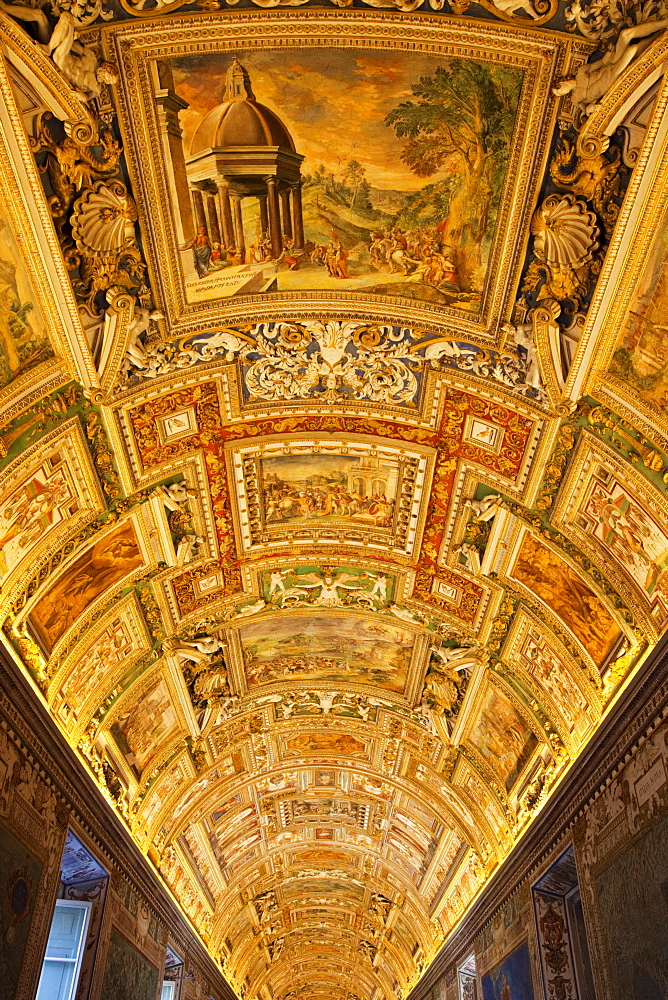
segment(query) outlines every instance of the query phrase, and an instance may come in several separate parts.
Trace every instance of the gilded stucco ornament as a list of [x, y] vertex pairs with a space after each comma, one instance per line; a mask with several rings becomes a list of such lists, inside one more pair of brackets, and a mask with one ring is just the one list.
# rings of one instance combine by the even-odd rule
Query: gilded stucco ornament
[[448, 735], [453, 731], [454, 719], [458, 716], [473, 670], [488, 661], [487, 650], [477, 647], [442, 646], [433, 649], [422, 695], [422, 706], [431, 710], [432, 716], [437, 722], [444, 720]]
[[586, 202], [570, 194], [562, 195], [555, 194], [548, 196], [535, 212], [531, 222], [531, 232], [534, 238], [534, 257], [525, 276], [524, 291], [533, 291], [541, 285], [537, 299], [554, 299], [560, 302], [571, 302], [578, 307], [588, 294], [592, 277], [600, 268], [600, 261], [597, 254], [599, 247], [599, 231], [596, 215], [589, 210]]
[[418, 377], [428, 366], [434, 369], [451, 368], [506, 386], [527, 397], [542, 402], [543, 394], [532, 353], [524, 340], [516, 342], [516, 353], [501, 352], [462, 341], [452, 340], [404, 327], [335, 321], [265, 322], [244, 327], [229, 327], [168, 342], [145, 337], [149, 319], [162, 318], [161, 313], [138, 313], [144, 322], [134, 330], [117, 390], [214, 360], [241, 361], [245, 391], [249, 400], [273, 401], [306, 399], [329, 402], [350, 398], [403, 406], [415, 404], [419, 392]]
[[574, 0], [565, 8], [565, 17], [570, 31], [578, 31], [589, 40], [597, 42], [605, 42], [616, 37], [621, 30], [649, 20], [656, 20], [665, 15], [666, 7], [664, 0], [646, 0], [642, 3], [637, 0]]
[[47, 176], [52, 193], [48, 200], [67, 266], [70, 270], [79, 269], [79, 278], [73, 282], [75, 291], [89, 311], [95, 313], [98, 293], [106, 293], [105, 302], [123, 290], [141, 298], [149, 294], [144, 282], [146, 267], [136, 241], [135, 224], [137, 215], [134, 202], [118, 175], [122, 147], [104, 122], [98, 122], [98, 142], [85, 144], [70, 136], [57, 138], [56, 122], [46, 117], [39, 132], [36, 153], [42, 172]]
[[611, 147], [607, 136], [602, 142], [588, 143], [584, 149], [564, 136], [550, 163], [550, 176], [555, 184], [586, 200], [602, 220], [606, 236], [610, 237], [619, 213], [618, 200], [621, 194], [622, 178], [625, 171], [619, 147]]

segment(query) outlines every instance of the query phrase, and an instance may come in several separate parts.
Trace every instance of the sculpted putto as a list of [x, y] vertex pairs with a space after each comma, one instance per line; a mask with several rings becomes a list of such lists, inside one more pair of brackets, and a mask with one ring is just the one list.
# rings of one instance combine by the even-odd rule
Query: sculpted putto
[[591, 114], [597, 105], [632, 62], [650, 43], [651, 36], [663, 31], [668, 25], [668, 19], [653, 21], [649, 21], [626, 28], [621, 31], [615, 45], [608, 49], [599, 60], [592, 63], [586, 63], [579, 67], [574, 77], [561, 80], [552, 90], [556, 97], [572, 93], [572, 102], [579, 106], [586, 115]]

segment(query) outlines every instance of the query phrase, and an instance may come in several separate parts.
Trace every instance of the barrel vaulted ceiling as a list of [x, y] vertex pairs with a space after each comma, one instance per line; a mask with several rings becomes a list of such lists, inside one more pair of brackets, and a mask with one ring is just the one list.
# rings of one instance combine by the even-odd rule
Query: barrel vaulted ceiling
[[0, 307], [0, 601], [4, 642], [240, 996], [265, 1000], [404, 997], [568, 770], [667, 623], [668, 607], [668, 437], [666, 355], [666, 38], [661, 4], [384, 0], [358, 2], [55, 0], [43, 7], [1, 2]]

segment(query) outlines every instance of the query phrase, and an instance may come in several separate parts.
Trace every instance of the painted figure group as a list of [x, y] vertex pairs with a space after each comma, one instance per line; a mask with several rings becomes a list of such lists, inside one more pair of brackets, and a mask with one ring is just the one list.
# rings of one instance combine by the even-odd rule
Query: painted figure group
[[418, 228], [407, 230], [395, 228], [372, 232], [369, 250], [371, 266], [378, 270], [398, 273], [448, 291], [459, 292], [460, 286], [455, 261], [455, 248], [442, 242], [441, 233], [436, 229], [424, 229]]
[[383, 492], [366, 497], [355, 491], [346, 490], [341, 484], [328, 484], [321, 487], [308, 487], [298, 489], [280, 481], [265, 484], [264, 497], [265, 518], [267, 522], [304, 518], [311, 519], [329, 516], [355, 517], [370, 521], [376, 526], [389, 526], [392, 520], [393, 510], [393, 503]]
[[195, 236], [187, 243], [182, 246], [181, 250], [192, 250], [194, 267], [199, 278], [204, 278], [210, 273], [227, 267], [268, 262], [283, 263], [287, 265], [289, 270], [298, 270], [300, 254], [294, 250], [294, 238], [283, 236], [283, 248], [279, 257], [274, 259], [270, 236], [267, 232], [244, 250], [233, 244], [226, 245], [217, 241], [211, 241], [204, 226], [200, 226]]

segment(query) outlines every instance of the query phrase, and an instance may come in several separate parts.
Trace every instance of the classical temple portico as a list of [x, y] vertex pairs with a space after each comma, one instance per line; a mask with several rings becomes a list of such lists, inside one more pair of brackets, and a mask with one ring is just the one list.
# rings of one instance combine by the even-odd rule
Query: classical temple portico
[[235, 58], [226, 74], [225, 100], [205, 117], [196, 130], [186, 162], [186, 167], [196, 225], [205, 227], [212, 241], [221, 242], [245, 255], [247, 241], [243, 223], [242, 200], [252, 196], [259, 201], [261, 237], [268, 235], [273, 258], [279, 258], [283, 248], [283, 238], [294, 238], [294, 249], [303, 249], [304, 243], [300, 173], [303, 156], [297, 153], [291, 136], [279, 118], [270, 110], [255, 100], [248, 73]]

